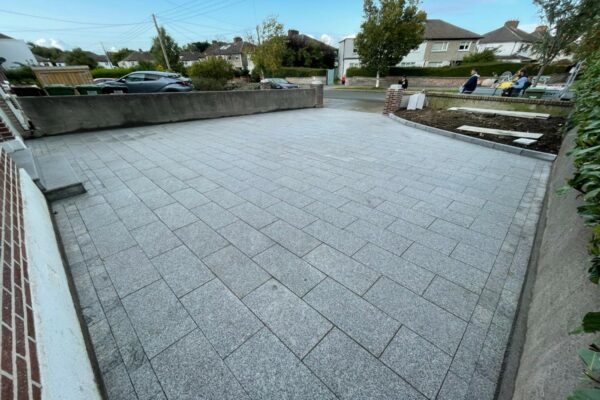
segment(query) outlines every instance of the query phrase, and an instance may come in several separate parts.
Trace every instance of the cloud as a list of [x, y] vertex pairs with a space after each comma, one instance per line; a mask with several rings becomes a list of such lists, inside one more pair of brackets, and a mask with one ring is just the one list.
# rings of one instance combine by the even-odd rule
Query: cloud
[[52, 47], [57, 48], [63, 50], [64, 50], [70, 47], [65, 43], [60, 40], [55, 39], [51, 38], [45, 39], [47, 38], [42, 38], [35, 40], [34, 43], [39, 46], [48, 47]]
[[325, 43], [325, 44], [329, 45], [331, 44], [333, 40], [331, 36], [327, 34], [322, 34], [320, 38], [321, 42]]

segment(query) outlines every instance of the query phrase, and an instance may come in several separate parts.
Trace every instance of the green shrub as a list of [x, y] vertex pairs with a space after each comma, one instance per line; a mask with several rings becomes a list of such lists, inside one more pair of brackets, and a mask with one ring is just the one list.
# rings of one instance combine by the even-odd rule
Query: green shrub
[[462, 63], [465, 64], [479, 63], [492, 62], [496, 61], [495, 49], [485, 49], [484, 51], [469, 54], [462, 59]]
[[326, 69], [314, 68], [292, 67], [282, 67], [272, 73], [269, 77], [276, 77], [280, 78], [291, 77], [303, 77], [324, 76], [328, 73]]
[[[592, 233], [588, 248], [591, 264], [588, 270], [589, 279], [597, 285], [600, 280], [600, 49], [587, 59], [587, 68], [577, 88], [577, 97], [573, 121], [578, 129], [575, 147], [569, 154], [574, 158], [575, 171], [573, 177], [568, 181], [568, 185], [578, 191], [584, 203], [578, 207], [578, 213], [591, 229]], [[593, 384], [596, 388], [580, 389], [574, 392], [569, 399], [595, 399], [600, 398], [600, 368], [598, 368], [598, 360], [600, 353], [596, 345], [591, 345], [587, 348], [578, 349], [578, 354], [586, 366], [585, 371], [585, 377], [588, 382]], [[600, 312], [588, 312], [583, 318], [581, 326], [576, 332], [596, 333], [600, 331]]]
[[91, 70], [92, 78], [119, 78], [128, 74], [136, 70], [133, 68], [115, 68], [111, 69], [101, 68], [98, 68]]
[[191, 77], [192, 83], [195, 89], [199, 91], [219, 91], [226, 90], [225, 88], [226, 82], [211, 78]]
[[[462, 77], [469, 76], [472, 68], [476, 68], [481, 76], [491, 76], [495, 73], [499, 75], [506, 71], [516, 72], [523, 67], [527, 68], [528, 74], [531, 76], [535, 75], [539, 69], [539, 66], [535, 64], [524, 64], [500, 62], [494, 63], [483, 63], [463, 64], [456, 66], [438, 67], [418, 68], [390, 67], [388, 76], [412, 76], [435, 77]], [[363, 76], [364, 77], [376, 77], [376, 71], [365, 69], [367, 68], [349, 68], [346, 75], [349, 77]], [[545, 68], [545, 73], [547, 74], [568, 72], [570, 66], [560, 65], [551, 65]]]
[[11, 84], [36, 84], [36, 79], [34, 74], [30, 67], [26, 66], [23, 66], [18, 68], [5, 70], [5, 73], [7, 78]]
[[194, 62], [191, 67], [188, 68], [188, 75], [193, 78], [209, 79], [221, 82], [223, 86], [227, 81], [235, 76], [235, 70], [227, 60], [217, 57], [208, 57], [206, 60]]

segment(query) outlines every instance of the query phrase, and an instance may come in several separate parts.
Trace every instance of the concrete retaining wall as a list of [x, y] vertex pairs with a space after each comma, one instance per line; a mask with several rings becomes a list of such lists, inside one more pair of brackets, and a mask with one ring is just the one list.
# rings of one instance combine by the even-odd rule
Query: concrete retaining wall
[[[576, 132], [571, 132], [566, 137], [551, 174], [545, 207], [540, 220], [538, 235], [538, 245], [534, 250], [531, 268], [533, 274], [528, 279], [531, 284], [527, 285], [522, 297], [520, 312], [523, 327], [517, 326], [511, 345], [512, 350], [522, 351], [519, 357], [509, 357], [499, 399], [529, 400], [534, 399], [564, 399], [577, 385], [584, 368], [576, 353], [577, 348], [588, 346], [595, 339], [595, 335], [569, 335], [568, 332], [578, 326], [585, 312], [600, 310], [600, 298], [597, 286], [588, 281], [587, 274], [589, 263], [586, 248], [591, 232], [576, 213], [576, 207], [582, 203], [574, 191], [565, 196], [558, 196], [555, 191], [564, 185], [573, 172], [572, 158], [565, 153], [572, 148]], [[514, 371], [518, 371], [516, 378], [510, 376]]]
[[548, 113], [554, 116], [568, 116], [571, 112], [573, 108], [573, 103], [564, 101], [521, 98], [515, 98], [495, 96], [485, 96], [427, 92], [427, 103], [429, 107], [441, 109], [446, 109], [450, 107], [462, 107], [485, 108], [516, 111], [526, 111], [533, 112]]
[[136, 94], [118, 95], [82, 96], [19, 97], [20, 104], [35, 127], [34, 136], [52, 135], [78, 131], [151, 124], [242, 115], [282, 110], [317, 107], [323, 104], [318, 104], [320, 88], [285, 90], [205, 92]]

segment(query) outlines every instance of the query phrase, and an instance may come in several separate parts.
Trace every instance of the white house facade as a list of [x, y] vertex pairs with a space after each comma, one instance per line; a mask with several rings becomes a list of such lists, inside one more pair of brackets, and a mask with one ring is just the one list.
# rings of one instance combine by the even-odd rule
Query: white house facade
[[481, 51], [488, 49], [493, 49], [498, 59], [509, 62], [515, 62], [532, 61], [538, 58], [531, 47], [538, 39], [537, 33], [538, 33], [546, 28], [542, 26], [538, 27], [535, 32], [531, 33], [518, 29], [519, 21], [515, 20], [509, 20], [501, 27], [493, 31], [484, 34], [478, 45], [478, 50]]
[[348, 37], [339, 42], [338, 55], [338, 76], [340, 77], [345, 76], [348, 68], [355, 67], [360, 67], [360, 60], [358, 54], [354, 45], [354, 37]]

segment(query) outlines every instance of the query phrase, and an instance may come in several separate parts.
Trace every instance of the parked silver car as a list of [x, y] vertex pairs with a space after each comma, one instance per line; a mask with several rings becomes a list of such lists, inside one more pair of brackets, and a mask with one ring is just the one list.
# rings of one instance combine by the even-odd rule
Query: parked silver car
[[184, 77], [177, 73], [154, 71], [135, 71], [116, 80], [103, 82], [101, 85], [114, 90], [122, 90], [127, 93], [141, 93], [164, 92], [188, 92], [193, 90], [191, 82], [189, 78]]

